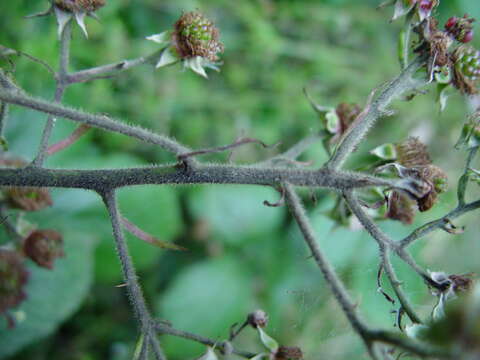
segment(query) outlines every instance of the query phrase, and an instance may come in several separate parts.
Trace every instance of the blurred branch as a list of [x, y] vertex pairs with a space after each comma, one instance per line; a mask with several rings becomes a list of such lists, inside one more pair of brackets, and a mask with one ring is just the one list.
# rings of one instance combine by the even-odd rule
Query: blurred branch
[[291, 148], [284, 152], [264, 161], [260, 162], [257, 166], [276, 166], [280, 162], [285, 161], [289, 162], [294, 161], [302, 154], [311, 146], [323, 138], [319, 135], [311, 135], [301, 140], [291, 147]]
[[[216, 341], [206, 337], [192, 333], [176, 329], [172, 327], [161, 321], [154, 322], [154, 329], [161, 335], [169, 335], [182, 338], [203, 344], [209, 346], [215, 346], [215, 348], [220, 350], [223, 352], [226, 346], [226, 342], [220, 341]], [[241, 357], [249, 359], [257, 354], [249, 352], [238, 350], [232, 347], [232, 353]]]
[[87, 132], [90, 128], [90, 126], [85, 124], [81, 124], [66, 138], [57, 143], [50, 146], [46, 151], [46, 155], [50, 156], [66, 148], [74, 143]]

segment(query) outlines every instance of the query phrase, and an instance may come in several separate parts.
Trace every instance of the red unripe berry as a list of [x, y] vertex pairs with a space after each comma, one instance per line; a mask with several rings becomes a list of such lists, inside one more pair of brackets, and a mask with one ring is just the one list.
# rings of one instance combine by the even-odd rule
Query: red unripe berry
[[471, 30], [466, 33], [465, 33], [463, 37], [458, 40], [462, 42], [463, 43], [467, 43], [473, 40], [474, 32], [475, 31]]
[[458, 18], [456, 17], [450, 17], [445, 24], [445, 29], [448, 30], [452, 29], [458, 22]]

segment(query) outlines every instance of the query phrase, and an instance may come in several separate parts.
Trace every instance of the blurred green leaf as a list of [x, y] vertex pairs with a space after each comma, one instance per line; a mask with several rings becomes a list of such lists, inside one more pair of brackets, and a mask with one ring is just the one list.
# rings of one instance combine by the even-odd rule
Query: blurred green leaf
[[[159, 298], [156, 305], [158, 315], [162, 318], [168, 318], [172, 323], [174, 327], [215, 338], [222, 337], [226, 338], [231, 325], [245, 318], [252, 304], [251, 284], [249, 280], [248, 268], [243, 267], [234, 257], [221, 257], [190, 266], [179, 273], [172, 284]], [[166, 337], [163, 342], [166, 352], [173, 354], [178, 358], [184, 359], [198, 354], [205, 346], [172, 337]], [[188, 316], [184, 315], [188, 312]]]
[[277, 208], [268, 207], [262, 204], [265, 199], [274, 202], [278, 199], [280, 195], [272, 189], [268, 188], [245, 186], [216, 186], [215, 188], [211, 187], [205, 187], [193, 195], [190, 204], [192, 212], [195, 218], [208, 221], [212, 228], [213, 234], [222, 241], [232, 244], [238, 245], [246, 240], [266, 236], [279, 226], [284, 216], [285, 209], [281, 207]]

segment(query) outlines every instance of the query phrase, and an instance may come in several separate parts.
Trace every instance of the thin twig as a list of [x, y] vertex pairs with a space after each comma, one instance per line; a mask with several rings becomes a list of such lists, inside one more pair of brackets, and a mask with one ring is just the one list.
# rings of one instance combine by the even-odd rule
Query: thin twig
[[[109, 214], [112, 225], [117, 252], [119, 257], [126, 286], [129, 295], [129, 299], [133, 307], [136, 316], [140, 324], [140, 330], [146, 337], [146, 342], [150, 337], [150, 342], [153, 351], [159, 350], [161, 354], [163, 353], [158, 343], [158, 339], [154, 336], [150, 336], [153, 321], [147, 306], [140, 286], [138, 280], [133, 263], [131, 259], [121, 226], [120, 215], [117, 205], [116, 196], [113, 190], [106, 189], [100, 194], [102, 197]], [[166, 356], [160, 356], [159, 359], [164, 360]]]
[[[156, 322], [154, 325], [155, 329], [162, 335], [169, 335], [186, 339], [203, 344], [209, 346], [215, 346], [215, 348], [223, 351], [225, 347], [225, 343], [220, 341], [216, 341], [206, 337], [188, 332], [176, 329], [162, 322]], [[232, 353], [237, 355], [241, 357], [249, 359], [256, 355], [255, 353], [238, 350], [233, 347]]]
[[[60, 45], [60, 58], [59, 69], [56, 75], [56, 87], [54, 101], [56, 103], [60, 103], [67, 85], [65, 81], [68, 71], [70, 59], [70, 50], [71, 32], [72, 20], [69, 20], [63, 29], [61, 34]], [[54, 116], [50, 115], [47, 119], [42, 135], [37, 155], [31, 165], [41, 167], [43, 164], [47, 155], [47, 150], [52, 131], [56, 120]]]
[[221, 152], [235, 148], [247, 144], [255, 143], [260, 145], [265, 148], [270, 148], [274, 147], [278, 145], [278, 143], [272, 145], [268, 145], [262, 141], [257, 139], [251, 138], [241, 138], [234, 142], [234, 143], [222, 146], [216, 147], [197, 150], [191, 152], [178, 155], [177, 158], [180, 161], [184, 161], [189, 158], [200, 155], [215, 153]]
[[286, 151], [271, 158], [261, 162], [257, 165], [262, 166], [271, 166], [283, 161], [286, 162], [292, 161], [296, 162], [296, 159], [302, 154], [311, 146], [321, 140], [321, 135], [311, 135], [303, 139], [298, 142]]
[[122, 61], [111, 64], [104, 65], [96, 67], [75, 72], [68, 75], [66, 79], [67, 83], [70, 84], [90, 81], [107, 76], [110, 77], [116, 75], [120, 73], [138, 66], [158, 60], [158, 58], [163, 49], [144, 57], [140, 57], [136, 59]]
[[91, 128], [90, 126], [85, 124], [81, 124], [66, 138], [57, 143], [50, 146], [46, 151], [46, 155], [50, 156], [66, 148], [74, 143], [85, 134]]

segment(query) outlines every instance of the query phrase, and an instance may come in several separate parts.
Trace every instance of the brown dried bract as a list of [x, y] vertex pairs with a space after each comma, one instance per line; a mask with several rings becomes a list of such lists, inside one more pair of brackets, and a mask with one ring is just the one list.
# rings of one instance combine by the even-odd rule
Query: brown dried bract
[[3, 313], [10, 308], [14, 307], [21, 303], [26, 297], [24, 288], [28, 280], [28, 273], [24, 266], [22, 257], [17, 252], [8, 250], [0, 250], [0, 314]]
[[431, 159], [429, 153], [428, 155], [427, 146], [420, 141], [417, 137], [410, 137], [405, 141], [395, 146], [397, 151], [398, 161], [400, 164], [408, 168], [427, 165], [431, 164]]
[[298, 347], [296, 347], [280, 346], [275, 354], [274, 360], [292, 360], [303, 359], [303, 354], [302, 350]]
[[20, 209], [26, 211], [37, 211], [49, 206], [53, 204], [49, 191], [45, 188], [29, 187], [7, 187], [3, 189], [3, 191], [6, 199], [10, 207]]

